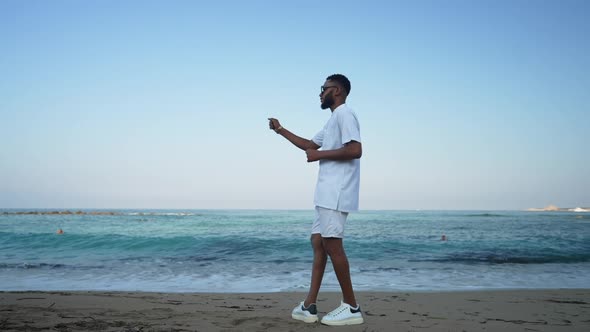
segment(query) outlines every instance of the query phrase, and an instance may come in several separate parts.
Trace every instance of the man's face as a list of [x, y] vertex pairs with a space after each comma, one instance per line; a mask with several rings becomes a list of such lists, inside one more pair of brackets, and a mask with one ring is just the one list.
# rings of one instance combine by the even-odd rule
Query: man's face
[[330, 108], [335, 103], [334, 98], [334, 93], [338, 88], [338, 87], [335, 83], [330, 81], [326, 81], [322, 87], [321, 89], [320, 98], [321, 104], [321, 108], [324, 109]]

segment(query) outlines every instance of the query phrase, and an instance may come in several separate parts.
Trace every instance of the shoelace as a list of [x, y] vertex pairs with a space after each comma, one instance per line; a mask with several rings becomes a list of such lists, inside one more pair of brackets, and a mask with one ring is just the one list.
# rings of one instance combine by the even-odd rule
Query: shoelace
[[336, 316], [340, 314], [349, 308], [345, 306], [342, 306], [338, 308], [327, 314], [327, 315], [332, 316]]

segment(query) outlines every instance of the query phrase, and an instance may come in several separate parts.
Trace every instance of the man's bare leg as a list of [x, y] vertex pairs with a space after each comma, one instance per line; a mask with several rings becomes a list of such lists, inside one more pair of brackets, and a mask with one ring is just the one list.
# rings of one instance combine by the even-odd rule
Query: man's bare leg
[[323, 245], [332, 262], [334, 270], [341, 288], [343, 296], [343, 302], [348, 304], [353, 307], [357, 306], [352, 285], [349, 268], [349, 265], [346, 254], [344, 250], [343, 243], [341, 238], [323, 238]]
[[325, 269], [327, 262], [327, 254], [323, 244], [322, 238], [320, 234], [311, 234], [311, 242], [313, 250], [314, 256], [312, 268], [311, 282], [309, 292], [305, 301], [304, 302], [304, 306], [308, 307], [311, 303], [316, 303], [319, 291], [322, 281]]

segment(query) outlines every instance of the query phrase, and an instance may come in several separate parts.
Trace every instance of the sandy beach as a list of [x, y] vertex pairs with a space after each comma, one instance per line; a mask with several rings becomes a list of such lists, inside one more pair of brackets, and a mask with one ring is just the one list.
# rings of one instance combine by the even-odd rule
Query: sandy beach
[[[1, 292], [0, 297], [0, 331], [35, 331], [46, 330], [69, 331], [292, 331], [331, 330], [336, 328], [318, 324], [307, 324], [290, 319], [290, 310], [304, 297], [304, 293], [230, 293], [194, 293], [188, 294], [170, 293], [118, 292]], [[578, 290], [524, 290], [423, 293], [417, 292], [360, 292], [357, 296], [363, 308], [365, 320], [363, 325], [337, 328], [343, 331], [590, 331], [590, 289]], [[339, 304], [339, 293], [322, 293], [319, 298], [318, 307], [321, 316]]]

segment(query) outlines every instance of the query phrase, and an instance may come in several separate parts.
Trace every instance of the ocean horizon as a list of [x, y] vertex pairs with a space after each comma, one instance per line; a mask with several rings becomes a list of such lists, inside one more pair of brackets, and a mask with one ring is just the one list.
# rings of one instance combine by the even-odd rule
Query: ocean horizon
[[[306, 291], [309, 285], [312, 256], [309, 233], [314, 214], [313, 210], [203, 209], [101, 209], [57, 208], [26, 209], [0, 209], [0, 291], [38, 290], [42, 291], [69, 290], [188, 292], [259, 292]], [[537, 212], [506, 210], [363, 210], [349, 215], [345, 232], [345, 246], [350, 263], [353, 284], [357, 291], [452, 291], [461, 290], [590, 288], [590, 212]], [[339, 287], [329, 262], [321, 290], [338, 291]], [[61, 228], [64, 234], [55, 234]]]

